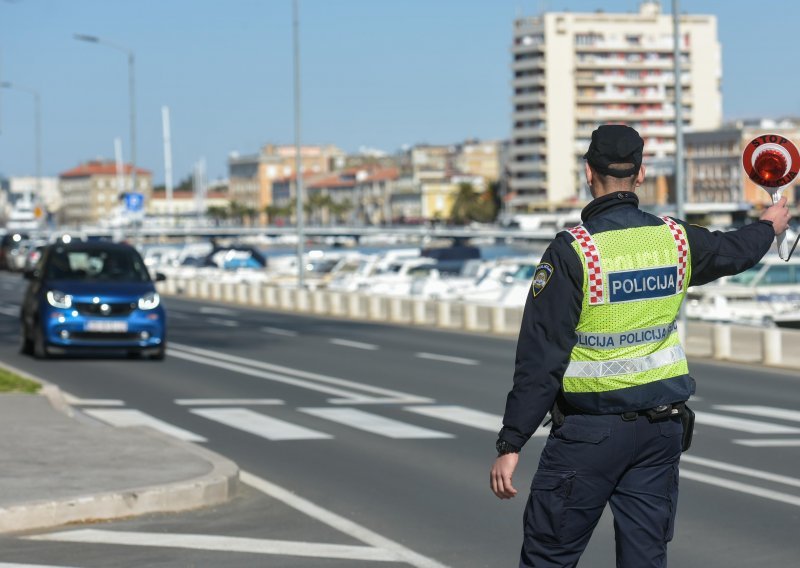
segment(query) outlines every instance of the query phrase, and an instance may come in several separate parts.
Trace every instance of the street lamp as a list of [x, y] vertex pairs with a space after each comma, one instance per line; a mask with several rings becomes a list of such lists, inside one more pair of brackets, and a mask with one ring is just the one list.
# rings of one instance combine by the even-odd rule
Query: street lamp
[[301, 112], [300, 93], [301, 89], [300, 66], [299, 21], [299, 7], [298, 0], [293, 0], [293, 32], [294, 106], [295, 154], [296, 192], [296, 206], [297, 236], [298, 288], [304, 288], [305, 284], [304, 237], [303, 181], [302, 176], [301, 133]]
[[133, 191], [137, 192], [136, 175], [136, 163], [137, 159], [136, 148], [136, 115], [135, 92], [134, 65], [134, 52], [130, 49], [120, 45], [95, 36], [83, 34], [74, 34], [74, 39], [86, 42], [104, 45], [127, 54], [129, 82], [130, 134], [131, 170], [131, 176]]
[[[26, 92], [32, 95], [34, 99], [34, 120], [35, 158], [36, 186], [37, 196], [42, 200], [41, 177], [42, 179], [41, 162], [41, 120], [40, 97], [39, 92], [35, 89], [14, 83], [4, 81], [0, 83], [0, 88], [4, 88]], [[31, 203], [30, 195], [28, 195], [27, 201]]]

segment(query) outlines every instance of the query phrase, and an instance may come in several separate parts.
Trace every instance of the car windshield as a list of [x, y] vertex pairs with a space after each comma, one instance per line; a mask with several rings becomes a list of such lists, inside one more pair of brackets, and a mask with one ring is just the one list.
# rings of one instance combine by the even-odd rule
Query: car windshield
[[731, 284], [750, 285], [759, 274], [764, 266], [762, 263], [758, 263], [752, 268], [738, 274], [730, 276], [727, 283]]
[[92, 248], [73, 248], [67, 249], [59, 247], [52, 252], [46, 267], [45, 278], [55, 280], [105, 281], [114, 282], [148, 282], [150, 278], [141, 258], [135, 250]]

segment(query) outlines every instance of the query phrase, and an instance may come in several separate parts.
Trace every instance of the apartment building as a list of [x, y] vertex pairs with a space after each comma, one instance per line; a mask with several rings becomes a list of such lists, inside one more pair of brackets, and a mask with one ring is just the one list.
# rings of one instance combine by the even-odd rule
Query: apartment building
[[[261, 216], [261, 222], [265, 221], [264, 209], [273, 203], [273, 182], [295, 175], [296, 151], [295, 146], [268, 144], [262, 147], [258, 154], [242, 156], [235, 153], [229, 157], [228, 166], [230, 183], [229, 190], [230, 200], [256, 210]], [[345, 153], [334, 145], [325, 146], [301, 146], [301, 158], [303, 170], [307, 174], [317, 175], [327, 173], [343, 166]]]
[[[625, 123], [638, 130], [645, 141], [645, 161], [675, 156], [675, 104], [673, 61], [673, 23], [671, 15], [662, 13], [660, 2], [641, 2], [638, 13], [550, 13], [515, 20], [512, 49], [513, 103], [509, 172], [510, 196], [505, 200], [510, 209], [519, 211], [539, 207], [552, 207], [589, 196], [584, 190], [582, 157], [588, 147], [592, 131], [602, 123]], [[683, 122], [688, 129], [705, 130], [719, 128], [722, 119], [721, 82], [721, 53], [715, 15], [682, 15], [680, 20], [681, 80]]]
[[118, 214], [121, 209], [121, 197], [123, 193], [132, 192], [142, 194], [146, 207], [152, 195], [152, 173], [146, 169], [136, 168], [136, 191], [133, 187], [133, 167], [129, 164], [123, 164], [118, 176], [116, 163], [112, 160], [93, 160], [59, 174], [59, 184], [62, 200], [59, 218], [63, 224], [73, 225], [96, 224], [110, 219]]

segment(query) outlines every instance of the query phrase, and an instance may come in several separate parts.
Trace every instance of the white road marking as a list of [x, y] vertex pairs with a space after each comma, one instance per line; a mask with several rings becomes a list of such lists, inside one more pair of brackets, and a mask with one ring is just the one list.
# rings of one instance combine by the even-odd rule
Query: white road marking
[[0, 568], [70, 568], [70, 566], [63, 566], [60, 564], [56, 566], [52, 564], [18, 564], [15, 562], [0, 562]]
[[86, 409], [83, 412], [102, 421], [117, 427], [137, 426], [147, 426], [179, 439], [192, 442], [206, 442], [207, 439], [189, 431], [168, 423], [135, 409]]
[[169, 352], [170, 356], [236, 372], [246, 375], [333, 395], [337, 397], [328, 401], [333, 404], [376, 404], [391, 403], [416, 404], [434, 402], [427, 398], [325, 375], [291, 368], [204, 349], [196, 348], [185, 345], [172, 343]]
[[171, 319], [177, 319], [181, 320], [190, 319], [194, 319], [194, 317], [182, 313], [174, 310], [170, 310], [168, 316]]
[[[502, 427], [502, 415], [489, 413], [482, 411], [461, 406], [451, 405], [431, 405], [429, 406], [421, 406], [405, 407], [404, 410], [454, 423], [487, 431], [498, 433]], [[534, 432], [534, 437], [547, 437], [549, 434], [549, 428], [540, 427]]]
[[429, 439], [452, 438], [455, 436], [450, 434], [420, 427], [353, 408], [340, 408], [300, 408], [299, 411], [315, 416], [375, 434], [395, 439]]
[[233, 320], [229, 320], [213, 317], [209, 317], [206, 321], [211, 324], [216, 325], [227, 327], [239, 327], [239, 322]]
[[355, 341], [347, 340], [345, 339], [333, 338], [328, 340], [331, 344], [348, 347], [366, 350], [376, 350], [380, 348], [377, 345]]
[[215, 408], [213, 409], [197, 409], [191, 410], [192, 413], [214, 421], [273, 441], [296, 440], [331, 439], [331, 435], [300, 426], [243, 408]]
[[759, 421], [742, 418], [733, 417], [707, 412], [696, 412], [696, 423], [699, 424], [712, 426], [746, 432], [753, 434], [795, 434], [800, 433], [800, 428], [780, 425]]
[[800, 439], [734, 439], [733, 443], [740, 445], [751, 447], [800, 447]]
[[199, 309], [199, 313], [206, 314], [210, 314], [226, 316], [233, 316], [238, 315], [238, 311], [226, 308], [210, 306], [201, 306]]
[[767, 406], [751, 405], [715, 405], [714, 408], [718, 410], [734, 412], [769, 418], [800, 422], [800, 411]]
[[291, 330], [284, 329], [280, 328], [270, 327], [262, 327], [261, 330], [265, 333], [282, 336], [290, 337], [294, 337], [298, 336], [298, 332]]
[[681, 479], [689, 479], [723, 488], [780, 502], [789, 505], [800, 507], [800, 497], [790, 494], [770, 490], [726, 479], [711, 475], [680, 469], [680, 475]]
[[186, 406], [244, 406], [267, 405], [283, 405], [285, 401], [278, 399], [177, 399], [174, 401], [177, 405]]
[[14, 308], [2, 306], [0, 306], [0, 314], [6, 315], [12, 317], [18, 317], [20, 316], [20, 312], [19, 308]]
[[30, 540], [156, 547], [274, 555], [390, 562], [402, 561], [402, 557], [394, 551], [368, 546], [360, 546], [264, 539], [196, 534], [134, 532], [111, 530], [82, 529], [27, 537]]
[[729, 472], [795, 487], [800, 487], [800, 479], [755, 469], [704, 458], [683, 454], [680, 462], [693, 464]]
[[244, 471], [240, 471], [240, 477], [241, 481], [261, 492], [355, 539], [380, 549], [386, 550], [396, 553], [401, 561], [409, 564], [417, 568], [448, 568], [447, 566], [435, 560], [419, 554], [348, 519], [321, 507], [275, 484]]
[[117, 407], [125, 406], [124, 401], [115, 399], [82, 399], [63, 391], [64, 400], [69, 404], [74, 406]]
[[424, 352], [419, 352], [414, 355], [418, 358], [465, 365], [478, 365], [479, 361], [472, 359]]

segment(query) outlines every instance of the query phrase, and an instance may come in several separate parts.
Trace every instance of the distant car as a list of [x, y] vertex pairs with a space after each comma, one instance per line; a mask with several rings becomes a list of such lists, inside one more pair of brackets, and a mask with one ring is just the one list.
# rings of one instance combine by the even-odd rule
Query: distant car
[[28, 235], [24, 233], [12, 232], [3, 235], [0, 239], [0, 269], [11, 269], [13, 264], [12, 256], [18, 255], [18, 249], [22, 242], [28, 239]]
[[[132, 355], [140, 355], [162, 360], [166, 352], [166, 315], [154, 284], [139, 253], [129, 245], [97, 241], [52, 244], [45, 248], [37, 265], [24, 273], [29, 282], [21, 308], [21, 350], [38, 358], [80, 350], [111, 349], [122, 350]], [[157, 274], [156, 281], [165, 279], [162, 274]]]

